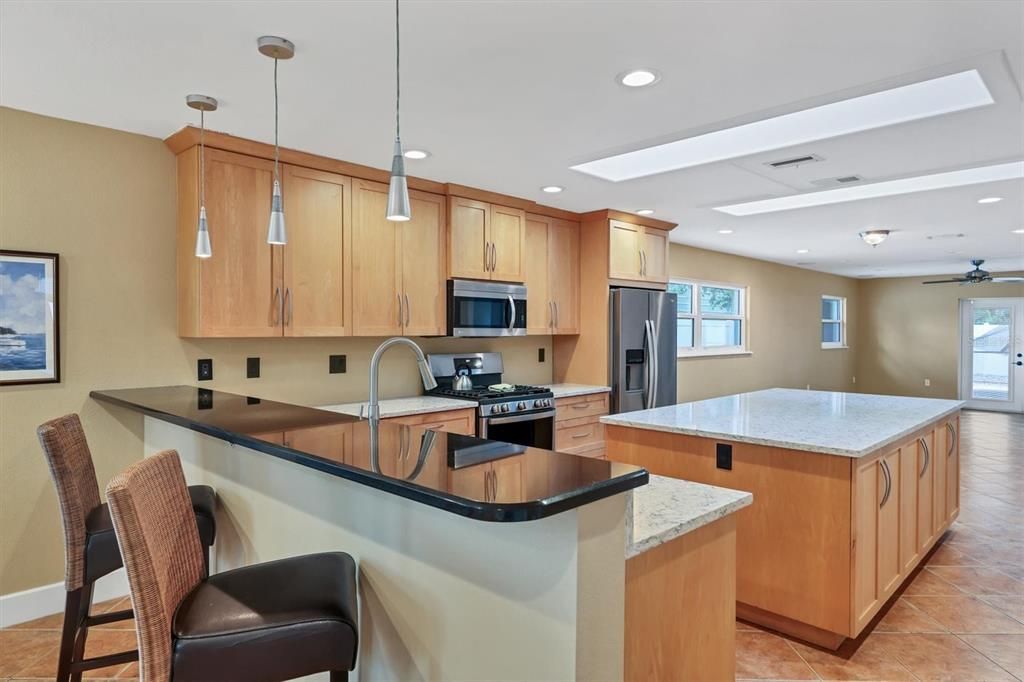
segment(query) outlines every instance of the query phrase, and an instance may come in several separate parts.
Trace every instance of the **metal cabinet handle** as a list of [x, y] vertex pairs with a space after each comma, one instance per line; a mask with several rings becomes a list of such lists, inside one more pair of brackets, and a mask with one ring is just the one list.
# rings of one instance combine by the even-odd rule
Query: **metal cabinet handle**
[[917, 439], [924, 450], [925, 458], [921, 471], [919, 474], [919, 478], [922, 478], [926, 472], [930, 463], [930, 451], [927, 443], [924, 438]]
[[397, 310], [397, 324], [400, 328], [402, 326], [403, 316], [403, 303], [401, 294], [396, 294], [398, 307]]
[[405, 327], [408, 327], [410, 325], [411, 313], [411, 308], [409, 298], [407, 294], [404, 294], [405, 310]]
[[281, 317], [283, 314], [283, 309], [280, 304], [280, 287], [276, 287], [272, 298], [273, 320], [273, 325], [276, 326], [281, 323]]
[[288, 315], [284, 325], [292, 325], [294, 314], [294, 302], [293, 298], [291, 294], [290, 287], [285, 289], [285, 299], [287, 302], [287, 307]]
[[549, 308], [549, 328], [553, 328], [555, 326], [554, 317], [554, 302], [549, 300], [548, 306]]
[[886, 461], [881, 459], [879, 463], [880, 463], [885, 481], [885, 488], [882, 500], [879, 505], [880, 509], [884, 507], [890, 497], [892, 485], [892, 479], [891, 472]]
[[419, 425], [419, 428], [426, 430], [433, 430], [444, 426], [446, 424], [443, 422], [439, 423], [427, 425], [425, 424], [423, 425]]
[[949, 433], [949, 439], [947, 453], [947, 457], [951, 456], [955, 449], [956, 443], [956, 436], [957, 438], [956, 430], [952, 422], [947, 422], [946, 426]]
[[574, 409], [579, 410], [587, 409], [590, 405], [585, 402], [581, 403], [573, 404], [570, 406]]
[[560, 309], [557, 300], [554, 304], [555, 308], [555, 327], [559, 326], [560, 318]]
[[644, 272], [645, 263], [644, 262], [644, 254], [642, 249], [639, 249], [640, 264], [639, 273], [640, 276], [643, 276]]
[[587, 431], [586, 433], [574, 434], [573, 433], [571, 437], [574, 439], [584, 438], [592, 435], [594, 431], [590, 430], [592, 431]]

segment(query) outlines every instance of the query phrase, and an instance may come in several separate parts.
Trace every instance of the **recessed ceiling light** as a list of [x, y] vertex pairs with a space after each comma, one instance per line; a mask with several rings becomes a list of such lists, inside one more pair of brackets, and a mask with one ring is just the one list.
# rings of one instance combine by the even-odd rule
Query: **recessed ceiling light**
[[622, 73], [617, 76], [617, 81], [621, 84], [632, 88], [648, 86], [653, 84], [660, 80], [660, 74], [654, 70], [648, 69], [636, 69]]
[[804, 254], [809, 253], [809, 249], [799, 249], [795, 251], [798, 254]]
[[877, 92], [824, 105], [595, 160], [571, 166], [575, 170], [616, 182], [788, 147], [991, 104], [995, 101], [976, 69]]
[[409, 149], [404, 152], [405, 158], [416, 160], [424, 159], [430, 156], [430, 152], [420, 149]]
[[731, 229], [722, 229], [717, 231], [719, 232], [717, 233], [725, 235], [732, 234], [734, 231]]
[[1012, 231], [1012, 233], [1017, 234], [1024, 234], [1024, 228], [1020, 229], [1016, 229]]
[[888, 196], [1014, 179], [1024, 178], [1024, 162], [1019, 161], [993, 165], [847, 187], [716, 207], [714, 210], [736, 216], [743, 216]]
[[983, 204], [987, 204], [996, 203], [1002, 200], [1002, 197], [998, 197], [992, 196], [994, 197], [987, 197], [979, 199], [976, 203]]
[[546, 193], [561, 193], [564, 189], [563, 187], [554, 185], [542, 186], [541, 190]]
[[655, 212], [654, 211], [653, 209], [646, 208], [644, 209], [639, 209], [635, 212], [640, 215], [651, 215]]

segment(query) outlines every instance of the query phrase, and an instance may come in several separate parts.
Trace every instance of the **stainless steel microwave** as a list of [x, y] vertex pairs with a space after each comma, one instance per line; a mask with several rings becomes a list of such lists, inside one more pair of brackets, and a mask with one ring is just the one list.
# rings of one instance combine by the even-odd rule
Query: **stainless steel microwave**
[[475, 337], [520, 336], [526, 334], [527, 316], [527, 291], [525, 285], [454, 279], [447, 282], [447, 309], [448, 335], [455, 337]]

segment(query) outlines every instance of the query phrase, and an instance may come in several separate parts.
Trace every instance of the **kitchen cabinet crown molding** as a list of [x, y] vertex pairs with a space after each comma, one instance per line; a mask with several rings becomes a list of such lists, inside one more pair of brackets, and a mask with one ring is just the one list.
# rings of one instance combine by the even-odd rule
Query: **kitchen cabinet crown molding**
[[613, 209], [603, 209], [589, 212], [579, 215], [578, 219], [582, 222], [601, 221], [609, 221], [613, 220], [617, 221], [659, 230], [670, 231], [675, 228], [678, 224], [670, 222]]

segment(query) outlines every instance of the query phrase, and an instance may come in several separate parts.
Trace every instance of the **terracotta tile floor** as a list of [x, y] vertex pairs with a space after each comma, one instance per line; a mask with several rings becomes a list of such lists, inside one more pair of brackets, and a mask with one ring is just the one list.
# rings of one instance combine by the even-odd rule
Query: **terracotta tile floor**
[[[962, 497], [960, 517], [923, 569], [858, 647], [844, 647], [839, 654], [823, 651], [746, 624], [737, 623], [737, 679], [766, 680], [945, 680], [950, 682], [1024, 680], [1024, 508], [1024, 416], [965, 411], [961, 424]], [[0, 631], [0, 680], [53, 680], [61, 619], [58, 614]], [[87, 654], [96, 655], [135, 647], [132, 620], [91, 630]], [[139, 670], [136, 663], [85, 673], [87, 679], [136, 679]], [[128, 608], [126, 601], [95, 605], [94, 612]]]
[[843, 646], [838, 653], [828, 652], [740, 622], [737, 635], [737, 678], [753, 680], [910, 680], [954, 682], [1024, 680], [1024, 459], [1024, 415], [964, 411], [961, 420], [961, 514], [922, 569], [867, 636]]

